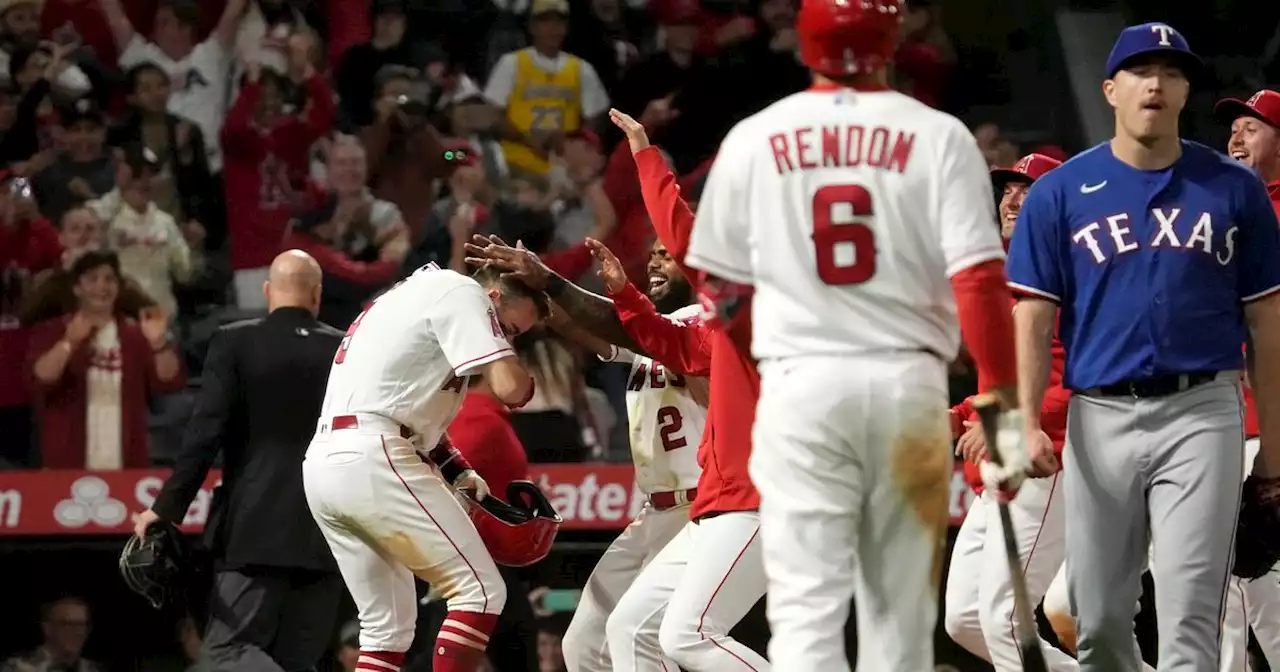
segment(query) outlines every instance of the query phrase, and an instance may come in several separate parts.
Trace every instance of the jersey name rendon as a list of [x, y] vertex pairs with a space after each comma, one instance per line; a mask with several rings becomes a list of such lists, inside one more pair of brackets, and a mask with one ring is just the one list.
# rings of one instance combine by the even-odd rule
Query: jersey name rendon
[[781, 174], [808, 169], [865, 166], [903, 173], [910, 158], [916, 137], [914, 133], [894, 131], [882, 126], [866, 127], [858, 123], [840, 126], [802, 127], [788, 133], [777, 133], [770, 136], [769, 141], [777, 172]]
[[1195, 251], [1210, 255], [1222, 266], [1228, 266], [1234, 257], [1238, 227], [1234, 225], [1226, 226], [1215, 237], [1215, 222], [1213, 214], [1208, 212], [1185, 212], [1180, 208], [1153, 208], [1151, 213], [1158, 227], [1153, 235], [1143, 236], [1133, 231], [1132, 219], [1127, 212], [1106, 216], [1102, 221], [1094, 221], [1074, 231], [1072, 238], [1073, 243], [1086, 250], [1097, 264], [1105, 263], [1110, 256], [1120, 256], [1144, 246], [1151, 249], [1171, 249]]

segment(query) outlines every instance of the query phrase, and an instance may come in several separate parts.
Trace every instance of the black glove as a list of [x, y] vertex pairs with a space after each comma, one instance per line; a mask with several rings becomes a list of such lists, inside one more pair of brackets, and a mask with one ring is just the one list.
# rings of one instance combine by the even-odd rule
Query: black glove
[[1251, 580], [1267, 575], [1280, 559], [1280, 478], [1260, 479], [1251, 476], [1245, 481], [1235, 540], [1235, 557], [1232, 573], [1236, 576]]

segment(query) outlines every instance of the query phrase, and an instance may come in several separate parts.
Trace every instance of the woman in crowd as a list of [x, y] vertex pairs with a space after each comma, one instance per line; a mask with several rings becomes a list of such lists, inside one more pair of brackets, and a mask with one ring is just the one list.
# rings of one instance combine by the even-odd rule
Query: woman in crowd
[[149, 467], [147, 405], [151, 396], [179, 390], [186, 383], [181, 361], [168, 335], [168, 316], [155, 307], [142, 310], [137, 321], [121, 316], [118, 305], [121, 277], [119, 259], [113, 251], [90, 250], [80, 255], [69, 271], [76, 303], [74, 312], [33, 326], [28, 348], [28, 372], [34, 388], [37, 423], [40, 429], [43, 467], [57, 469], [85, 468], [95, 470]]
[[[92, 210], [82, 205], [68, 210], [61, 216], [59, 240], [63, 249], [61, 265], [40, 272], [33, 277], [30, 290], [24, 295], [19, 311], [21, 324], [35, 324], [74, 312], [78, 305], [71, 273], [74, 264], [86, 252], [100, 250], [104, 247], [102, 224]], [[156, 305], [155, 301], [134, 281], [122, 276], [115, 311], [129, 318], [137, 319], [142, 309]]]

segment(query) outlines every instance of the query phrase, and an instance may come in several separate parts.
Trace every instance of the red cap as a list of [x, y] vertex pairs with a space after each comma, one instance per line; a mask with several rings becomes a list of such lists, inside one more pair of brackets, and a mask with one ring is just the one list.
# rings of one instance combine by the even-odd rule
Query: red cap
[[1229, 125], [1242, 116], [1247, 116], [1259, 119], [1274, 127], [1280, 128], [1280, 93], [1273, 90], [1264, 89], [1257, 92], [1246, 101], [1232, 98], [1223, 99], [1214, 106], [1214, 116], [1217, 121]]
[[1060, 161], [1066, 161], [1069, 157], [1066, 151], [1054, 144], [1044, 144], [1032, 148], [1031, 153], [1036, 154], [1041, 154], [1053, 159]]
[[1021, 158], [1012, 168], [1004, 169], [997, 168], [991, 171], [993, 187], [998, 197], [1008, 182], [1015, 181], [1030, 184], [1048, 172], [1062, 164], [1062, 162], [1052, 157], [1037, 153], [1032, 153]]

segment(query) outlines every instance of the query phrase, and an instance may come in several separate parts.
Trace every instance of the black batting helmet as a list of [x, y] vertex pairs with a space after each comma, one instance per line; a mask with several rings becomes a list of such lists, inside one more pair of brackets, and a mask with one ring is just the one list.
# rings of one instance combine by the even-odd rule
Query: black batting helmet
[[182, 534], [174, 524], [166, 521], [158, 521], [148, 526], [144, 539], [132, 534], [125, 545], [119, 560], [119, 569], [126, 584], [130, 589], [146, 598], [154, 608], [159, 609], [181, 597], [190, 567], [190, 551]]

